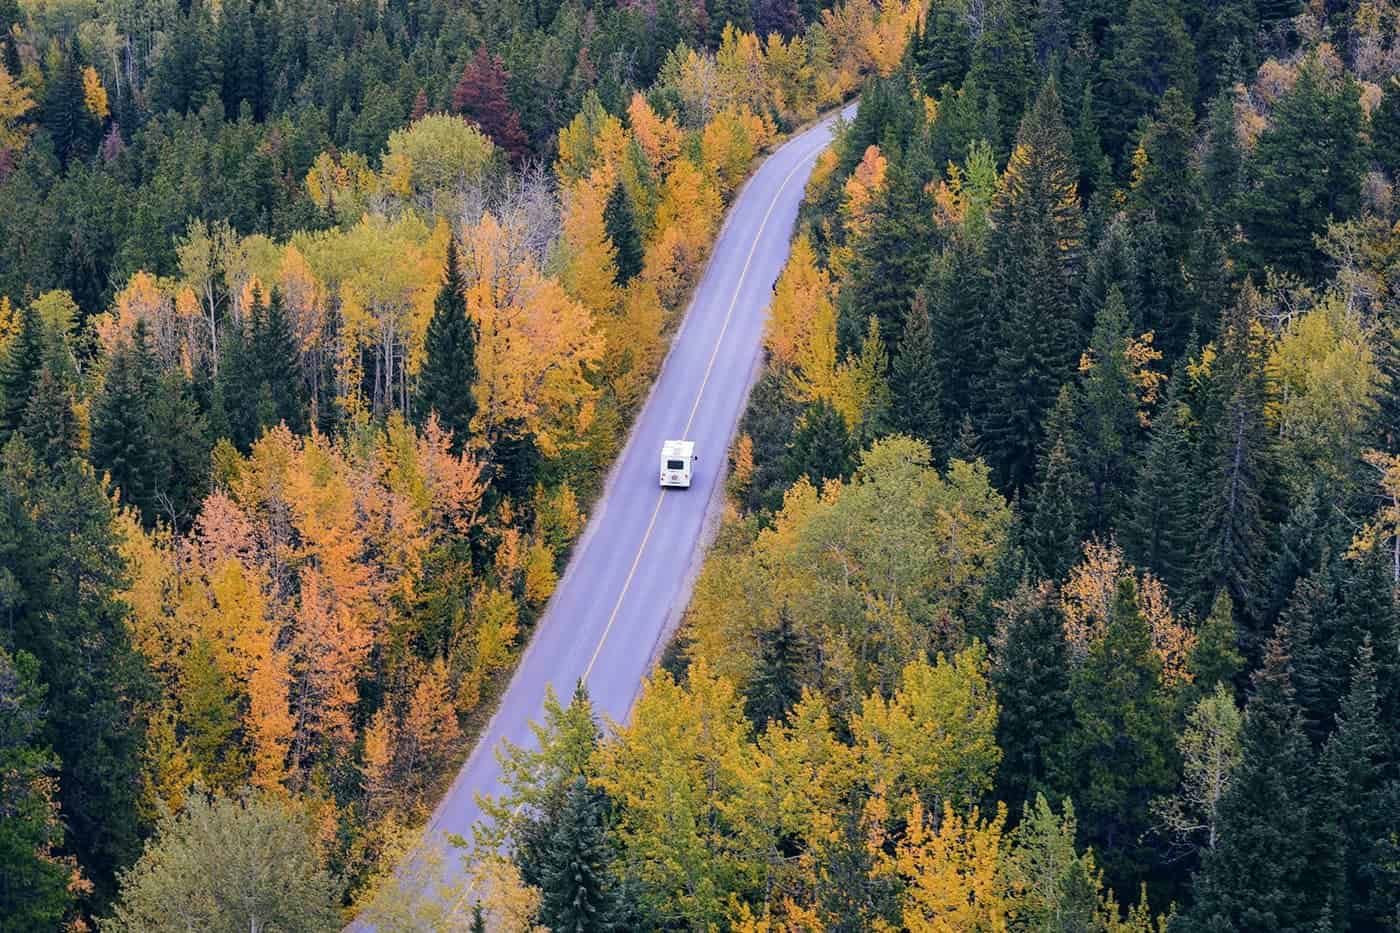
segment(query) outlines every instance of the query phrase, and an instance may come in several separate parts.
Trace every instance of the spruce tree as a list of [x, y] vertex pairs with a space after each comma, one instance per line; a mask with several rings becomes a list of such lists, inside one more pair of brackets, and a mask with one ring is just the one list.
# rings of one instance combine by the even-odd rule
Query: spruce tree
[[1247, 653], [1254, 658], [1265, 634], [1259, 626], [1262, 596], [1261, 565], [1270, 541], [1265, 509], [1272, 481], [1273, 441], [1264, 411], [1269, 397], [1265, 366], [1267, 358], [1266, 337], [1257, 320], [1258, 295], [1248, 289], [1225, 318], [1212, 367], [1208, 402], [1197, 415], [1205, 428], [1201, 439], [1202, 487], [1201, 544], [1197, 574], [1197, 595], [1208, 599], [1222, 587], [1228, 591], [1241, 617], [1250, 621], [1244, 641]]
[[1154, 853], [1141, 841], [1150, 824], [1149, 804], [1154, 797], [1170, 792], [1175, 783], [1175, 751], [1171, 723], [1171, 706], [1161, 684], [1161, 661], [1153, 650], [1148, 623], [1138, 608], [1136, 587], [1131, 577], [1123, 577], [1115, 591], [1102, 636], [1090, 644], [1087, 657], [1071, 679], [1070, 693], [1074, 722], [1050, 756], [1050, 781], [1059, 792], [1075, 799], [1085, 837], [1102, 856], [1111, 887], [1124, 891], [1154, 863]]
[[1196, 90], [1195, 50], [1176, 3], [1157, 0], [1129, 0], [1123, 23], [1113, 28], [1112, 53], [1105, 61], [1101, 72], [1102, 122], [1106, 152], [1123, 168], [1131, 159], [1133, 134], [1140, 118], [1150, 113], [1169, 88], [1178, 88], [1186, 102], [1194, 102]]
[[1033, 799], [1046, 783], [1048, 756], [1061, 742], [1073, 719], [1069, 696], [1070, 670], [1062, 619], [1048, 588], [1034, 589], [1024, 581], [1011, 598], [1001, 605], [991, 679], [1001, 708], [997, 724], [997, 743], [1005, 752], [997, 774], [997, 799], [1014, 808]]
[[1242, 760], [1219, 807], [1219, 837], [1216, 847], [1204, 853], [1201, 870], [1195, 875], [1193, 904], [1180, 920], [1184, 931], [1308, 931], [1324, 905], [1317, 894], [1311, 863], [1314, 816], [1310, 783], [1316, 772], [1295, 699], [1289, 658], [1279, 640], [1271, 640], [1265, 651], [1263, 666], [1253, 675], [1253, 690], [1246, 708]]
[[1080, 380], [1076, 393], [1077, 443], [1074, 458], [1088, 485], [1084, 527], [1088, 532], [1104, 535], [1116, 530], [1126, 511], [1133, 465], [1137, 457], [1141, 428], [1138, 413], [1139, 400], [1133, 365], [1128, 353], [1131, 337], [1128, 312], [1121, 292], [1113, 287], [1096, 320]]
[[454, 450], [460, 451], [469, 439], [471, 422], [476, 413], [477, 405], [473, 389], [477, 377], [475, 324], [468, 317], [465, 301], [465, 284], [455, 241], [449, 240], [443, 286], [439, 291], [425, 340], [425, 360], [419, 381], [418, 412], [420, 423], [425, 422], [431, 412], [436, 412], [441, 427], [452, 432]]
[[1400, 166], [1400, 76], [1392, 76], [1383, 86], [1384, 94], [1379, 104], [1371, 115], [1371, 131], [1374, 159], [1382, 165], [1388, 167], [1393, 171]]
[[1191, 413], [1181, 397], [1184, 376], [1179, 370], [1169, 382], [1165, 399], [1153, 419], [1146, 448], [1137, 474], [1135, 489], [1122, 534], [1123, 547], [1134, 564], [1153, 573], [1174, 593], [1182, 593], [1193, 578], [1197, 529], [1194, 522], [1196, 490], [1191, 429]]
[[145, 322], [138, 319], [129, 341], [117, 347], [110, 357], [103, 386], [93, 403], [90, 456], [94, 467], [110, 476], [123, 501], [139, 509], [148, 522], [154, 521], [159, 509], [153, 486], [153, 464], [157, 440], [152, 431], [149, 406], [156, 385], [156, 362], [149, 348]]
[[78, 454], [80, 450], [80, 428], [73, 403], [74, 392], [68, 367], [51, 363], [41, 370], [37, 386], [29, 402], [20, 432], [41, 462], [52, 468]]
[[615, 248], [616, 280], [618, 285], [624, 286], [634, 277], [641, 272], [644, 258], [643, 247], [632, 202], [620, 180], [612, 189], [604, 210], [604, 223], [609, 238]]
[[970, 30], [966, 15], [959, 4], [944, 1], [932, 3], [910, 45], [914, 69], [926, 94], [939, 95], [943, 87], [960, 88], [971, 64], [970, 47]]
[[5, 803], [0, 822], [0, 865], [5, 866], [0, 878], [0, 929], [16, 932], [60, 928], [73, 900], [68, 869], [60, 859], [51, 856], [63, 843], [63, 826], [52, 814], [52, 775], [58, 771], [59, 762], [43, 741], [46, 687], [38, 680], [38, 664], [33, 656], [22, 651], [12, 655], [0, 646], [0, 745], [0, 774], [4, 775]]
[[935, 451], [941, 452], [945, 445], [945, 430], [942, 418], [941, 377], [936, 365], [937, 349], [934, 342], [933, 324], [925, 296], [921, 293], [916, 296], [891, 367], [890, 378], [892, 426], [895, 430], [927, 441]]
[[19, 329], [0, 362], [0, 416], [0, 444], [7, 440], [13, 432], [22, 426], [26, 410], [38, 384], [46, 353], [46, 337], [44, 324], [31, 303], [23, 307], [19, 314]]
[[1326, 258], [1314, 240], [1325, 231], [1329, 220], [1345, 220], [1355, 215], [1361, 207], [1361, 181], [1367, 165], [1362, 137], [1363, 121], [1359, 87], [1348, 75], [1336, 82], [1325, 74], [1323, 65], [1314, 58], [1304, 63], [1292, 88], [1275, 105], [1271, 125], [1260, 135], [1250, 165], [1251, 187], [1241, 198], [1241, 214], [1246, 240], [1243, 254], [1256, 270], [1269, 265], [1315, 283], [1327, 270]]
[[843, 415], [824, 399], [819, 399], [809, 406], [797, 424], [786, 458], [789, 483], [805, 475], [818, 488], [828, 478], [848, 478], [854, 468], [856, 450]]
[[294, 433], [305, 433], [308, 427], [306, 394], [302, 379], [297, 345], [279, 288], [273, 287], [266, 303], [255, 301], [249, 345], [252, 361], [256, 369], [255, 383], [260, 397], [266, 396], [268, 411], [265, 416], [259, 418], [259, 428], [264, 430], [284, 421]]
[[83, 899], [99, 909], [114, 892], [116, 870], [132, 863], [140, 848], [137, 811], [142, 725], [138, 711], [151, 702], [145, 662], [131, 645], [119, 589], [126, 571], [118, 546], [111, 500], [88, 465], [75, 457], [53, 469], [42, 469], [24, 444], [12, 442], [0, 451], [0, 567], [4, 567], [8, 600], [5, 637], [10, 647], [31, 653], [38, 662], [37, 681], [63, 687], [49, 691], [41, 743], [53, 749], [61, 763], [57, 787], [67, 851], [76, 855], [84, 877], [94, 883], [95, 891]]
[[1233, 94], [1223, 90], [1213, 101], [1210, 112], [1206, 146], [1200, 165], [1205, 207], [1215, 227], [1222, 231], [1231, 231], [1237, 218], [1239, 198], [1242, 191], [1243, 157], [1237, 131]]
[[888, 344], [892, 344], [904, 332], [905, 319], [912, 305], [927, 257], [933, 249], [935, 233], [932, 220], [932, 204], [925, 187], [926, 180], [917, 175], [907, 155], [890, 157], [885, 184], [869, 229], [856, 245], [856, 257], [850, 275], [850, 285], [841, 289], [838, 324], [839, 346], [847, 351], [859, 347], [870, 317], [875, 317]]
[[1233, 605], [1228, 594], [1223, 591], [1216, 596], [1209, 612], [1197, 629], [1197, 641], [1189, 657], [1188, 668], [1192, 676], [1191, 687], [1196, 699], [1209, 693], [1217, 683], [1231, 686], [1244, 667], [1244, 658], [1238, 649], [1239, 635], [1234, 619]]
[[1076, 325], [1075, 282], [1080, 264], [1082, 220], [1076, 189], [1077, 168], [1070, 153], [1070, 142], [1054, 80], [1048, 81], [1022, 123], [1016, 151], [1005, 173], [995, 210], [996, 227], [992, 242], [992, 259], [996, 269], [995, 304], [1001, 312], [999, 350], [990, 379], [985, 439], [994, 469], [1005, 490], [1024, 490], [1034, 478], [1034, 458], [1041, 444], [1043, 422], [1063, 383], [1071, 377], [1077, 351], [1083, 338]]
[[1090, 491], [1074, 454], [1081, 447], [1070, 390], [1064, 387], [1047, 421], [1046, 445], [1039, 463], [1041, 478], [1029, 502], [1029, 517], [1022, 534], [1022, 542], [1028, 556], [1044, 579], [1062, 580], [1078, 558], [1086, 527], [1085, 505]]
[[1140, 319], [1140, 329], [1154, 332], [1156, 345], [1173, 360], [1184, 347], [1194, 324], [1193, 308], [1187, 290], [1185, 269], [1202, 220], [1199, 180], [1193, 163], [1196, 138], [1193, 112], [1183, 94], [1175, 86], [1167, 91], [1142, 137], [1130, 197], [1134, 222], [1151, 222], [1161, 243], [1153, 257], [1162, 270], [1153, 288], [1163, 296], [1149, 314]]
[[789, 710], [801, 699], [803, 681], [802, 676], [807, 664], [808, 650], [802, 634], [793, 624], [790, 611], [785, 606], [778, 612], [778, 623], [774, 628], [760, 633], [760, 660], [746, 691], [746, 714], [760, 731], [770, 722], [784, 720]]
[[549, 930], [574, 933], [614, 930], [613, 915], [616, 898], [608, 867], [611, 856], [603, 818], [601, 794], [579, 775], [569, 785], [559, 812], [555, 816], [550, 841], [541, 870], [542, 899], [539, 918]]
[[1394, 919], [1394, 906], [1377, 897], [1375, 881], [1385, 872], [1385, 839], [1397, 826], [1384, 820], [1394, 815], [1387, 805], [1386, 772], [1393, 774], [1399, 761], [1381, 727], [1375, 656], [1369, 640], [1363, 643], [1351, 666], [1348, 691], [1340, 705], [1335, 724], [1321, 757], [1324, 784], [1319, 801], [1337, 830], [1329, 852], [1321, 853], [1333, 871], [1332, 909], [1352, 929], [1383, 929], [1387, 919]]

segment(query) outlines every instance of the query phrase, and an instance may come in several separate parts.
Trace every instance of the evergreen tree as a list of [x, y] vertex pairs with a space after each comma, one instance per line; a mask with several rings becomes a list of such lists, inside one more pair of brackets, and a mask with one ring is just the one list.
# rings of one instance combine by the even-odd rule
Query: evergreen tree
[[1289, 659], [1281, 643], [1274, 639], [1265, 649], [1263, 666], [1253, 675], [1253, 690], [1246, 708], [1242, 761], [1219, 808], [1219, 841], [1215, 848], [1204, 853], [1202, 865], [1194, 880], [1194, 901], [1182, 918], [1183, 931], [1309, 931], [1323, 906], [1310, 863], [1315, 816], [1308, 782], [1314, 773], [1314, 760], [1303, 732], [1293, 688]]
[[118, 346], [111, 356], [103, 385], [93, 404], [90, 454], [93, 465], [112, 479], [124, 502], [139, 509], [148, 522], [153, 522], [160, 511], [153, 486], [155, 451], [158, 439], [153, 435], [149, 407], [156, 383], [156, 361], [149, 347], [145, 322], [138, 319], [129, 341]]
[[909, 158], [890, 157], [885, 185], [869, 229], [856, 245], [856, 258], [850, 274], [850, 285], [841, 289], [838, 325], [839, 346], [848, 351], [858, 347], [865, 334], [869, 317], [875, 317], [886, 340], [892, 342], [904, 331], [905, 320], [913, 301], [925, 262], [935, 243], [931, 201], [925, 189], [925, 180], [914, 173]]
[[1384, 783], [1387, 769], [1393, 774], [1398, 761], [1381, 729], [1376, 666], [1370, 640], [1363, 643], [1351, 667], [1349, 688], [1340, 705], [1335, 726], [1322, 754], [1321, 768], [1326, 786], [1321, 790], [1321, 804], [1336, 827], [1336, 837], [1325, 856], [1335, 869], [1330, 903], [1335, 914], [1345, 919], [1343, 928], [1383, 930], [1386, 921], [1394, 919], [1396, 902], [1388, 903], [1374, 883], [1385, 875], [1385, 839], [1398, 825], [1385, 820], [1395, 814], [1387, 805]]
[[69, 868], [53, 855], [63, 842], [63, 824], [52, 811], [50, 776], [59, 770], [59, 761], [40, 741], [45, 727], [44, 697], [47, 689], [38, 680], [38, 662], [24, 651], [13, 656], [0, 646], [0, 773], [5, 803], [0, 816], [0, 932], [11, 933], [60, 928], [71, 903]]
[[1242, 189], [1243, 157], [1237, 131], [1233, 95], [1228, 91], [1222, 91], [1213, 101], [1210, 112], [1206, 146], [1202, 159], [1201, 174], [1205, 206], [1217, 230], [1232, 231], [1238, 216], [1239, 199]]
[[913, 68], [926, 94], [937, 95], [946, 86], [956, 89], [961, 86], [971, 64], [969, 25], [964, 10], [957, 4], [949, 2], [936, 2], [931, 5], [918, 30], [910, 40], [909, 53], [913, 60]]
[[1173, 359], [1184, 347], [1195, 322], [1183, 272], [1202, 220], [1199, 183], [1192, 159], [1196, 141], [1194, 116], [1182, 92], [1174, 87], [1167, 90], [1141, 140], [1130, 199], [1136, 221], [1151, 220], [1162, 246], [1154, 252], [1163, 272], [1154, 290], [1163, 294], [1160, 310], [1141, 321], [1141, 330], [1153, 330], [1158, 347]]
[[468, 317], [465, 301], [465, 284], [455, 241], [449, 239], [444, 282], [438, 294], [425, 339], [425, 360], [419, 379], [418, 408], [420, 423], [425, 422], [431, 412], [436, 412], [441, 426], [453, 434], [453, 450], [460, 451], [470, 437], [470, 426], [477, 408], [473, 387], [477, 377], [475, 324]]
[[1000, 347], [991, 376], [985, 436], [993, 465], [1005, 489], [1022, 490], [1033, 480], [1034, 456], [1040, 447], [1043, 422], [1061, 387], [1072, 375], [1075, 352], [1083, 339], [1075, 324], [1075, 279], [1079, 268], [1082, 219], [1076, 192], [1077, 169], [1070, 153], [1070, 140], [1053, 80], [1047, 82], [1021, 126], [1016, 151], [1004, 175], [995, 210], [996, 222], [991, 251], [996, 271], [996, 304], [1001, 310]]
[[1099, 97], [1103, 102], [1102, 123], [1106, 152], [1123, 167], [1130, 160], [1133, 132], [1140, 118], [1150, 113], [1169, 88], [1178, 88], [1185, 101], [1195, 101], [1195, 51], [1175, 0], [1129, 0], [1123, 24], [1113, 27], [1112, 54], [1103, 64]]
[[1048, 588], [1034, 589], [1023, 582], [1012, 598], [1002, 604], [991, 677], [1000, 708], [997, 729], [997, 743], [1005, 752], [997, 774], [997, 799], [1012, 807], [1031, 800], [1045, 787], [1049, 754], [1061, 743], [1073, 720], [1069, 695], [1070, 671], [1061, 618]]
[[1216, 596], [1209, 612], [1198, 628], [1196, 643], [1189, 658], [1188, 667], [1192, 676], [1191, 687], [1196, 697], [1204, 696], [1217, 684], [1231, 685], [1244, 668], [1244, 659], [1238, 649], [1239, 636], [1235, 622], [1233, 605], [1228, 594], [1223, 591]]
[[1329, 219], [1346, 220], [1357, 213], [1361, 204], [1361, 181], [1367, 165], [1361, 132], [1363, 121], [1358, 85], [1347, 75], [1337, 82], [1326, 75], [1321, 63], [1312, 58], [1303, 65], [1292, 88], [1276, 103], [1271, 124], [1259, 137], [1250, 166], [1251, 188], [1241, 198], [1241, 212], [1246, 240], [1244, 256], [1257, 270], [1269, 266], [1298, 275], [1311, 283], [1320, 279], [1326, 269], [1325, 258], [1313, 239], [1325, 231]]
[[642, 270], [644, 255], [643, 247], [632, 202], [623, 185], [619, 181], [610, 193], [604, 212], [604, 223], [609, 238], [615, 248], [616, 280], [618, 285], [624, 286]]
[[1141, 428], [1138, 416], [1138, 393], [1134, 378], [1134, 365], [1128, 354], [1131, 337], [1128, 312], [1119, 289], [1113, 288], [1097, 318], [1085, 362], [1081, 364], [1081, 376], [1076, 395], [1077, 442], [1074, 457], [1088, 484], [1084, 529], [1092, 533], [1105, 534], [1117, 528], [1120, 517], [1124, 515]]
[[1241, 616], [1251, 621], [1244, 642], [1248, 654], [1255, 656], [1264, 634], [1257, 625], [1262, 594], [1260, 579], [1262, 556], [1267, 551], [1269, 530], [1265, 515], [1267, 488], [1271, 481], [1272, 437], [1265, 421], [1267, 338], [1257, 319], [1258, 295], [1248, 290], [1229, 313], [1223, 325], [1217, 355], [1212, 365], [1209, 403], [1198, 416], [1209, 432], [1202, 440], [1202, 507], [1197, 593], [1206, 599], [1225, 587]]
[[1165, 399], [1153, 420], [1146, 449], [1136, 479], [1136, 485], [1122, 535], [1125, 550], [1135, 565], [1151, 571], [1174, 593], [1182, 592], [1191, 580], [1195, 563], [1194, 553], [1198, 529], [1194, 523], [1196, 490], [1191, 429], [1191, 413], [1181, 397], [1183, 375], [1179, 370], [1169, 382]]
[[[147, 404], [151, 438], [155, 439], [150, 459], [152, 500], [158, 505], [162, 518], [175, 530], [190, 528], [208, 489], [209, 460], [212, 444], [205, 418], [199, 409], [191, 384], [180, 371], [174, 371], [161, 376], [155, 383], [153, 393]], [[294, 429], [301, 428], [293, 421]]]
[[779, 611], [777, 627], [760, 633], [760, 654], [758, 666], [746, 691], [746, 713], [757, 729], [763, 729], [769, 722], [785, 720], [788, 712], [802, 697], [802, 676], [806, 668], [808, 650], [801, 632], [793, 625], [790, 612], [784, 607]]
[[0, 445], [22, 426], [30, 400], [38, 385], [44, 362], [47, 339], [43, 322], [31, 303], [19, 311], [19, 329], [0, 362], [0, 417]]
[[139, 849], [137, 810], [142, 727], [136, 712], [148, 702], [148, 678], [142, 658], [130, 646], [125, 607], [117, 595], [125, 571], [113, 526], [113, 504], [88, 465], [75, 458], [54, 469], [42, 469], [21, 440], [12, 440], [0, 454], [0, 557], [7, 602], [5, 639], [9, 647], [32, 654], [38, 663], [38, 682], [63, 687], [49, 692], [40, 744], [51, 747], [61, 763], [57, 791], [66, 838], [65, 849], [75, 854], [85, 877], [96, 886], [89, 905], [100, 907], [113, 894], [116, 869], [129, 864]]
[[256, 373], [254, 379], [259, 399], [265, 399], [266, 411], [259, 416], [259, 432], [284, 421], [294, 433], [305, 433], [308, 427], [306, 394], [300, 374], [300, 363], [296, 340], [278, 288], [273, 288], [265, 305], [256, 294], [251, 316], [249, 350]]
[[[955, 234], [945, 249], [935, 257], [926, 289], [933, 358], [930, 367], [933, 377], [939, 380], [938, 399], [941, 409], [939, 421], [953, 430], [974, 413], [980, 417], [989, 401], [988, 380], [993, 364], [999, 322], [990, 311], [991, 285], [985, 245], [960, 232]], [[896, 404], [904, 404], [897, 391]]]
[[828, 478], [848, 478], [854, 468], [856, 451], [844, 417], [825, 399], [819, 399], [809, 406], [797, 424], [787, 456], [787, 475], [791, 481], [805, 475], [818, 488]]
[[80, 453], [80, 429], [73, 403], [73, 388], [65, 366], [50, 364], [41, 369], [37, 386], [29, 402], [20, 432], [41, 462], [51, 468]]
[[1002, 134], [986, 137], [1000, 153], [1007, 149], [1009, 129], [1018, 124], [1034, 90], [1035, 72], [1035, 50], [1030, 17], [1023, 12], [1026, 5], [1019, 0], [990, 0], [983, 7], [980, 30], [973, 42], [969, 80], [981, 93], [981, 106], [1002, 130]]
[[1041, 456], [1039, 467], [1041, 478], [1030, 501], [1030, 516], [1022, 534], [1027, 555], [1044, 578], [1061, 580], [1078, 558], [1086, 527], [1085, 506], [1089, 493], [1083, 472], [1074, 457], [1081, 446], [1069, 387], [1063, 387], [1055, 407], [1048, 416], [1046, 446]]
[[569, 785], [561, 807], [554, 819], [550, 843], [541, 869], [542, 895], [540, 920], [549, 930], [589, 933], [614, 929], [615, 896], [608, 866], [611, 858], [603, 817], [604, 800], [600, 791], [590, 786], [585, 776], [577, 776]]
[[1384, 95], [1371, 116], [1371, 133], [1374, 157], [1376, 161], [1394, 171], [1400, 166], [1400, 76], [1393, 76], [1384, 84]]
[[1137, 606], [1137, 591], [1131, 577], [1124, 577], [1117, 586], [1102, 635], [1089, 646], [1087, 658], [1071, 678], [1070, 692], [1074, 723], [1050, 755], [1051, 785], [1076, 801], [1086, 839], [1102, 854], [1112, 889], [1125, 890], [1153, 863], [1154, 855], [1141, 839], [1150, 825], [1149, 803], [1156, 796], [1170, 792], [1175, 783], [1174, 748], [1170, 706], [1161, 684], [1161, 662], [1152, 649], [1149, 626]]
[[891, 367], [890, 378], [892, 426], [896, 431], [926, 440], [935, 451], [943, 449], [945, 432], [942, 420], [941, 378], [937, 366], [937, 349], [934, 342], [934, 329], [925, 295], [921, 293], [916, 296]]
[[63, 50], [61, 61], [57, 70], [45, 84], [40, 113], [40, 122], [49, 133], [55, 154], [66, 167], [72, 159], [82, 156], [89, 144], [95, 126], [85, 107], [81, 63], [75, 43], [70, 43], [69, 47]]

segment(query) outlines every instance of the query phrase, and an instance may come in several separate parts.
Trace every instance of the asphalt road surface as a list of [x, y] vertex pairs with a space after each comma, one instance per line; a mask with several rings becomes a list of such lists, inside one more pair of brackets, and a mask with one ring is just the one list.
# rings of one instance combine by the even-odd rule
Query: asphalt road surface
[[[435, 812], [428, 836], [454, 833], [471, 839], [471, 826], [482, 816], [475, 795], [500, 793], [500, 769], [494, 753], [503, 738], [517, 744], [534, 743], [528, 723], [540, 719], [547, 684], [566, 702], [578, 680], [584, 678], [597, 713], [621, 721], [626, 717], [653, 662], [659, 643], [685, 607], [697, 562], [702, 561], [707, 513], [723, 504], [717, 488], [760, 353], [771, 289], [786, 260], [800, 201], [815, 160], [832, 139], [832, 117], [787, 141], [760, 166], [736, 198], [669, 354], [555, 592], [488, 727]], [[690, 489], [659, 489], [659, 455], [664, 440], [693, 440], [697, 457]]]

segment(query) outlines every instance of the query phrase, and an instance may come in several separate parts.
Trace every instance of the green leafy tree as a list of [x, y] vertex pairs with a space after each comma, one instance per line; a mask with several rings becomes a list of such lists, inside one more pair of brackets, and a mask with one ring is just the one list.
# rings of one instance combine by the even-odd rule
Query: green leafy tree
[[455, 240], [449, 240], [444, 281], [438, 294], [426, 338], [426, 356], [419, 382], [418, 405], [420, 421], [425, 421], [431, 412], [436, 412], [441, 426], [452, 432], [454, 449], [461, 450], [470, 436], [470, 423], [476, 412], [477, 404], [472, 388], [478, 375], [475, 354], [476, 332], [465, 305], [465, 283]]
[[323, 862], [311, 819], [293, 805], [272, 795], [246, 791], [236, 797], [195, 793], [180, 813], [166, 817], [134, 866], [122, 875], [121, 897], [103, 929], [112, 933], [163, 933], [199, 929], [219, 933], [241, 933], [248, 930], [321, 931], [339, 927], [340, 884]]

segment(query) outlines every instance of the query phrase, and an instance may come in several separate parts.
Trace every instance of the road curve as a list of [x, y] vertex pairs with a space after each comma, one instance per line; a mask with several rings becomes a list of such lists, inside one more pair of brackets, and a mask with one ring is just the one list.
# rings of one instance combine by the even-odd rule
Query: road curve
[[[596, 712], [620, 721], [626, 717], [652, 664], [655, 649], [688, 598], [693, 569], [701, 559], [707, 514], [722, 504], [716, 491], [759, 356], [771, 288], [785, 263], [800, 201], [816, 158], [832, 139], [834, 115], [789, 140], [764, 161], [737, 195], [671, 349], [564, 574], [486, 730], [436, 810], [429, 827], [429, 840], [452, 832], [470, 838], [470, 827], [482, 816], [475, 795], [500, 793], [500, 769], [494, 753], [504, 738], [516, 744], [533, 744], [529, 722], [540, 719], [547, 684], [566, 701], [580, 677], [586, 681]], [[693, 439], [698, 457], [690, 490], [658, 488], [659, 451], [665, 439]]]

